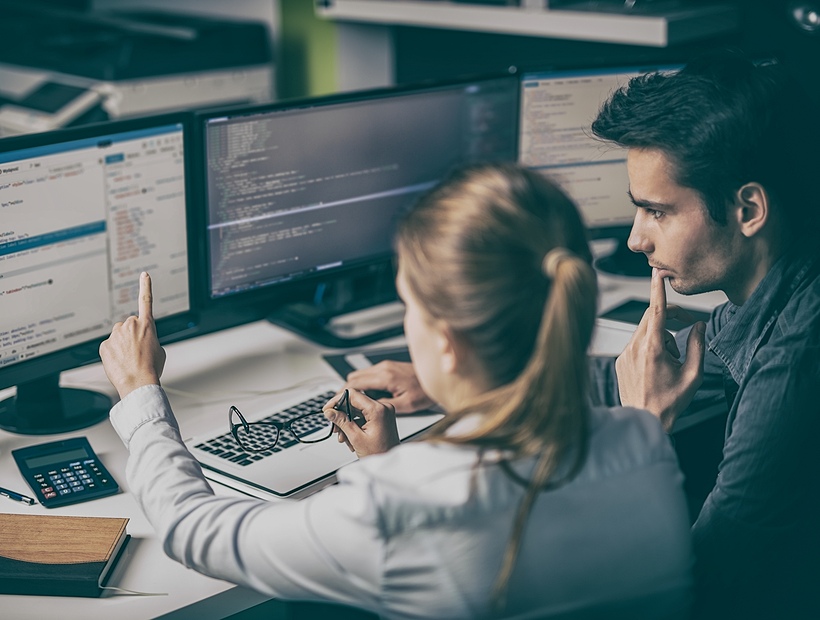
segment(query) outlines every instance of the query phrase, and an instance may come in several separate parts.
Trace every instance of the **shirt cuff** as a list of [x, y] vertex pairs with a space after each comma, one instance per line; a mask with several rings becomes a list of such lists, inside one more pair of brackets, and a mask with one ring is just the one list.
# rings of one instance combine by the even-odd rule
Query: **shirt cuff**
[[113, 407], [110, 412], [110, 419], [113, 427], [127, 448], [135, 432], [142, 426], [154, 420], [165, 420], [173, 427], [178, 428], [164, 390], [159, 385], [153, 384], [135, 389]]

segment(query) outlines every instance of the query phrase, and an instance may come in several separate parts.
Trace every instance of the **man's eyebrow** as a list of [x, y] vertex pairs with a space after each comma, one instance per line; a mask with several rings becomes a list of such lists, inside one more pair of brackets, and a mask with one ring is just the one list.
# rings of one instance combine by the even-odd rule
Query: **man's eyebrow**
[[640, 208], [657, 209], [662, 209], [669, 210], [673, 208], [673, 205], [665, 203], [651, 201], [647, 200], [637, 199], [631, 194], [631, 191], [627, 191], [628, 196], [633, 205]]

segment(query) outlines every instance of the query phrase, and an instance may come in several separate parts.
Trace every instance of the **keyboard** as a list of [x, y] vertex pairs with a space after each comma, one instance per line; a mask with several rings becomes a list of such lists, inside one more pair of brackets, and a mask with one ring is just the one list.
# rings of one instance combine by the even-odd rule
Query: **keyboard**
[[[241, 466], [247, 466], [295, 445], [299, 443], [288, 430], [282, 430], [278, 441], [274, 447], [263, 452], [248, 453], [243, 450], [229, 431], [197, 444], [193, 447], [209, 453], [217, 457]], [[262, 422], [278, 422], [282, 423], [308, 413], [321, 411], [323, 407], [336, 393], [333, 389], [308, 398], [292, 406], [255, 421]]]

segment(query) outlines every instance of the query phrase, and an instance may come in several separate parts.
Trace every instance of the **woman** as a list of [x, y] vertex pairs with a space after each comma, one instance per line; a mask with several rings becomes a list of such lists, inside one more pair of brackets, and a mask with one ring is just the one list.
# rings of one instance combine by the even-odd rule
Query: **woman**
[[100, 350], [106, 372], [123, 400], [112, 409], [111, 420], [130, 451], [127, 478], [171, 556], [202, 572], [248, 586], [282, 599], [321, 600], [348, 604], [394, 618], [469, 618], [531, 614], [538, 617], [591, 609], [631, 617], [685, 617], [689, 597], [691, 555], [687, 515], [676, 458], [657, 420], [647, 412], [618, 408], [597, 410], [588, 406], [586, 353], [595, 319], [596, 285], [580, 216], [563, 193], [542, 177], [514, 165], [485, 165], [462, 170], [424, 198], [403, 222], [397, 235], [398, 289], [406, 304], [405, 331], [414, 367], [425, 392], [442, 405], [448, 415], [421, 441], [397, 446], [394, 409], [351, 389], [348, 402], [366, 418], [363, 427], [335, 409], [342, 395], [330, 400], [324, 412], [362, 459], [338, 472], [339, 483], [299, 502], [269, 502], [215, 496], [183, 445], [159, 380], [165, 356], [156, 340], [150, 315], [150, 279], [143, 275], [140, 316], [117, 326]]

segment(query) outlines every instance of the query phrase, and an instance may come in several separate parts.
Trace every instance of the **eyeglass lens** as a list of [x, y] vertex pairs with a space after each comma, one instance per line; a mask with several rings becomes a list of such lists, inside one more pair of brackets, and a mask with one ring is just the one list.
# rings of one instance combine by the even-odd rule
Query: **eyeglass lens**
[[329, 438], [332, 433], [333, 425], [322, 412], [317, 412], [304, 415], [291, 421], [288, 426], [293, 433], [297, 440], [303, 443], [315, 443]]
[[246, 426], [241, 424], [236, 427], [236, 438], [242, 448], [249, 451], [264, 451], [274, 446], [277, 442], [279, 438], [279, 430], [276, 426], [269, 424], [259, 424], [251, 423]]
[[332, 435], [333, 425], [322, 412], [309, 413], [287, 421], [281, 431], [276, 423], [263, 421], [247, 423], [237, 408], [231, 406], [230, 417], [230, 423], [240, 447], [249, 452], [260, 452], [270, 450], [278, 444], [283, 448], [293, 444], [294, 440], [303, 443], [315, 443], [326, 440]]

